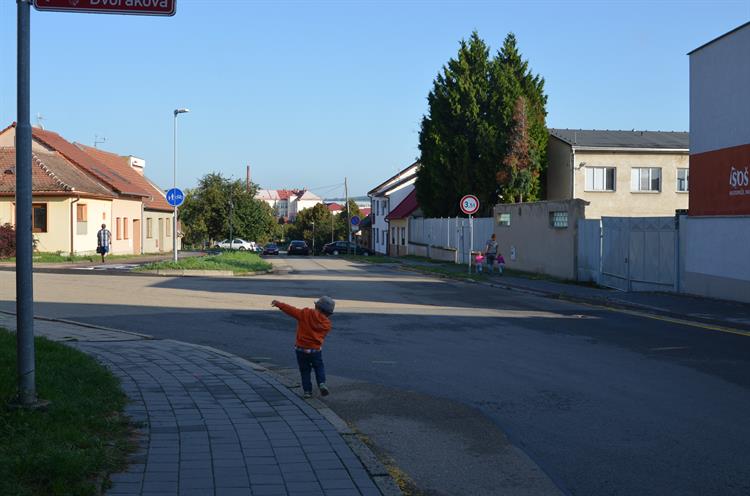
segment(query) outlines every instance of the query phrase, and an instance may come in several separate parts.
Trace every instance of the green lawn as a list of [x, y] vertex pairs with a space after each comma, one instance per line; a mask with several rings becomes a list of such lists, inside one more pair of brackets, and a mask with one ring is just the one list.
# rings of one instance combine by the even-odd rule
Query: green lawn
[[147, 264], [136, 270], [145, 271], [161, 269], [206, 270], [221, 270], [232, 271], [236, 274], [241, 274], [250, 272], [270, 270], [273, 266], [262, 259], [257, 254], [244, 251], [228, 251], [213, 255], [182, 258], [177, 262], [169, 261], [165, 261]]
[[[33, 263], [63, 263], [86, 262], [101, 261], [101, 256], [97, 254], [89, 255], [72, 255], [61, 252], [39, 252], [33, 254]], [[125, 255], [107, 255], [104, 261], [117, 260], [125, 260], [150, 255], [148, 254], [142, 255], [129, 254]], [[0, 258], [0, 262], [15, 262], [15, 257], [9, 257], [7, 258]], [[160, 255], [164, 255], [162, 252]]]
[[0, 494], [20, 496], [55, 495], [100, 495], [102, 475], [124, 469], [128, 452], [132, 449], [127, 421], [121, 413], [127, 399], [120, 389], [118, 380], [92, 358], [74, 349], [40, 338], [36, 339], [36, 372], [37, 388], [40, 398], [51, 401], [47, 411], [31, 411], [10, 409], [7, 402], [15, 396], [17, 389], [15, 335], [0, 327], [0, 441]]

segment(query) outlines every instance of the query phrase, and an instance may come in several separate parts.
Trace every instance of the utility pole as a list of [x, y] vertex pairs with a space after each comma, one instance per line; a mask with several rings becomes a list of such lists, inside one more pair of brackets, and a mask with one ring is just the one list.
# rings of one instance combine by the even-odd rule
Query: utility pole
[[347, 234], [347, 254], [349, 254], [351, 241], [351, 218], [350, 213], [348, 191], [348, 186], [347, 179], [345, 176], [345, 184], [344, 182], [345, 190], [346, 207], [347, 215], [347, 220], [346, 224]]
[[30, 121], [30, 14], [31, 0], [17, 0], [17, 114], [16, 137], [16, 313], [17, 331], [16, 335], [18, 390], [17, 402], [21, 407], [32, 408], [38, 404], [37, 399], [35, 379], [35, 348], [34, 341], [33, 274], [32, 193], [32, 131]]

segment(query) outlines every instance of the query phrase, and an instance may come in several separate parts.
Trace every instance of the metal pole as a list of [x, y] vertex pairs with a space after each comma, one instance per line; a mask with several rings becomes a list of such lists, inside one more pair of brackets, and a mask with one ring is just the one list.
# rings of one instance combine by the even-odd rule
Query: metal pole
[[347, 237], [347, 254], [349, 254], [351, 241], [351, 219], [349, 203], [347, 179], [345, 176], [345, 194], [346, 202], [347, 218], [346, 227], [348, 236]]
[[470, 241], [468, 263], [468, 272], [471, 273], [471, 266], [473, 250], [473, 217], [470, 213], [469, 218]]
[[315, 224], [316, 223], [312, 222], [312, 246], [313, 256], [315, 253]]
[[[176, 110], [174, 114], [173, 127], [173, 188], [176, 188], [176, 128], [177, 116], [178, 114]], [[178, 261], [177, 246], [177, 207], [175, 202], [173, 217], [173, 260], [175, 263]]]
[[35, 365], [32, 263], [33, 240], [32, 203], [32, 131], [30, 121], [30, 0], [17, 0], [17, 116], [16, 139], [16, 291], [18, 402], [24, 406], [31, 406], [37, 402], [35, 382]]

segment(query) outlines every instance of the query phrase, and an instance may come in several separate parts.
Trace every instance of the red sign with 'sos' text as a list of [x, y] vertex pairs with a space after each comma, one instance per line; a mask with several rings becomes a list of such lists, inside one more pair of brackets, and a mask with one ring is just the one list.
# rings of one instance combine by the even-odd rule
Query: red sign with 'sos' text
[[175, 14], [176, 8], [176, 0], [34, 0], [34, 5], [37, 10], [42, 11], [51, 11], [97, 13], [144, 15], [152, 15], [171, 16]]

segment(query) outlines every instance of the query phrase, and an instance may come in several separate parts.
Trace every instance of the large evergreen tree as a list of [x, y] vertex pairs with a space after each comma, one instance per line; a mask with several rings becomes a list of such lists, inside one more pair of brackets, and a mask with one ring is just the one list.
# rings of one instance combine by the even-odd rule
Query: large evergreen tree
[[[517, 49], [515, 36], [509, 33], [502, 48], [492, 60], [489, 56], [489, 48], [475, 31], [467, 41], [461, 41], [457, 57], [449, 60], [435, 80], [428, 96], [428, 114], [423, 118], [419, 140], [421, 163], [416, 184], [418, 202], [427, 216], [452, 216], [460, 214], [459, 199], [466, 194], [476, 194], [480, 201], [482, 214], [488, 214], [504, 191], [502, 201], [514, 201], [509, 192], [519, 190], [515, 195], [524, 199], [536, 199], [540, 193], [539, 174], [545, 162], [547, 134], [545, 123], [546, 97], [543, 92], [544, 80], [539, 76], [532, 75]], [[511, 147], [511, 131], [517, 127], [515, 110], [519, 97], [523, 97], [526, 132], [528, 136], [528, 170], [514, 176], [507, 168], [506, 157]], [[498, 180], [507, 176], [515, 181], [515, 185], [499, 184]]]

